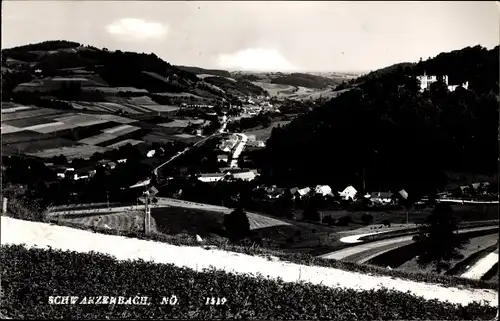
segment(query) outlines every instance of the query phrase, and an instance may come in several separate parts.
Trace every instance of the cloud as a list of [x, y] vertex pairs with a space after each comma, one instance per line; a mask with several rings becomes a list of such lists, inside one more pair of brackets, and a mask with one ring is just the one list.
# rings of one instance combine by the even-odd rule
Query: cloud
[[254, 48], [249, 48], [230, 54], [220, 54], [217, 59], [217, 63], [220, 68], [255, 71], [290, 71], [296, 69], [280, 52], [274, 49]]
[[126, 40], [131, 40], [135, 41], [139, 40], [149, 40], [155, 38], [159, 38], [167, 34], [168, 29], [167, 26], [157, 22], [146, 21], [142, 19], [132, 18], [122, 18], [106, 26], [106, 29], [109, 34], [122, 38]]

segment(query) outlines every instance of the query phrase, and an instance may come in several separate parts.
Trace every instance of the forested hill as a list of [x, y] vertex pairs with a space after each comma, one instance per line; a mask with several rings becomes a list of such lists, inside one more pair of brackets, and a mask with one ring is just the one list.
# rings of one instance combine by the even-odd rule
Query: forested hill
[[[423, 193], [443, 186], [446, 182], [445, 171], [453, 171], [491, 174], [497, 170], [498, 144], [498, 60], [498, 46], [490, 51], [478, 46], [440, 55], [407, 68], [400, 67], [388, 73], [368, 79], [356, 88], [341, 95], [307, 114], [296, 119], [284, 128], [275, 128], [265, 150], [261, 165], [264, 170], [264, 177], [271, 177], [277, 182], [288, 185], [327, 184], [340, 189], [353, 184], [358, 190], [362, 188], [363, 174], [365, 170], [367, 189], [393, 189], [401, 188]], [[452, 93], [441, 83], [434, 84], [429, 92], [420, 93], [418, 83], [414, 76], [425, 69], [429, 73], [449, 74], [450, 84], [469, 80], [469, 91], [460, 87]]]
[[228, 71], [224, 70], [210, 69], [206, 69], [198, 67], [188, 66], [176, 66], [177, 68], [196, 74], [210, 74], [215, 76], [224, 77], [231, 77], [231, 73]]

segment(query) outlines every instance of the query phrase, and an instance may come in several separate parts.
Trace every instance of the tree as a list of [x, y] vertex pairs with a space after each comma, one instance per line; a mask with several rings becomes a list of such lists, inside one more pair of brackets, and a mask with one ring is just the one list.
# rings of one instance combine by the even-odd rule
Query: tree
[[250, 234], [250, 224], [247, 216], [245, 211], [241, 207], [237, 207], [234, 211], [224, 217], [224, 225], [228, 238], [233, 241], [242, 240]]
[[352, 220], [350, 216], [343, 216], [339, 218], [337, 222], [337, 225], [342, 226], [348, 226], [348, 225]]
[[331, 224], [332, 220], [332, 217], [330, 215], [326, 215], [324, 218], [323, 216], [322, 223], [330, 225], [333, 225]]
[[367, 213], [364, 213], [361, 218], [363, 222], [365, 225], [369, 225], [373, 220], [374, 219], [372, 215]]
[[54, 156], [52, 160], [54, 165], [67, 165], [68, 163], [68, 161], [65, 155], [61, 154], [58, 156]]
[[419, 227], [419, 233], [413, 237], [417, 247], [418, 258], [417, 262], [422, 266], [433, 265], [435, 270], [439, 273], [450, 266], [449, 261], [457, 258], [461, 258], [460, 250], [466, 245], [468, 241], [460, 237], [457, 232], [458, 227], [453, 213], [453, 209], [448, 204], [442, 203], [438, 203], [431, 214], [427, 217], [426, 222]]
[[317, 205], [316, 202], [313, 201], [313, 198], [311, 198], [311, 199], [306, 207], [306, 208], [303, 213], [303, 219], [306, 220], [318, 222], [321, 219], [320, 214], [317, 209]]

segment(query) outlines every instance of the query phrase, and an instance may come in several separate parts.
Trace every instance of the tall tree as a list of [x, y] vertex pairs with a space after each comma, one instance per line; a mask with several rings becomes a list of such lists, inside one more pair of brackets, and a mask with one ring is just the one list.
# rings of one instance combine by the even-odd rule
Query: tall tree
[[425, 223], [419, 227], [419, 233], [413, 237], [417, 247], [418, 259], [418, 263], [422, 266], [432, 265], [438, 273], [449, 268], [450, 264], [450, 260], [462, 257], [460, 250], [466, 245], [468, 241], [460, 237], [457, 232], [458, 227], [453, 213], [453, 209], [448, 204], [442, 203], [437, 203], [433, 211], [428, 217]]
[[249, 235], [250, 231], [250, 224], [246, 212], [241, 207], [237, 207], [233, 212], [228, 215], [224, 216], [224, 226], [226, 230], [227, 235], [230, 240], [235, 241], [243, 239]]

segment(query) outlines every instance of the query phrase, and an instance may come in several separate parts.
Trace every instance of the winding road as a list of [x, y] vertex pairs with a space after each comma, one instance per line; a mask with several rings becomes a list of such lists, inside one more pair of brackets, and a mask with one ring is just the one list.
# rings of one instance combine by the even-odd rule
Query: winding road
[[[385, 240], [376, 241], [364, 244], [354, 246], [341, 250], [329, 253], [319, 256], [320, 258], [341, 260], [350, 258], [350, 261], [353, 257], [355, 262], [364, 263], [377, 256], [394, 249], [413, 243], [413, 235], [409, 235], [407, 236], [397, 237]], [[498, 229], [498, 226], [490, 226], [488, 227], [465, 228], [458, 231], [459, 234], [478, 231]]]

